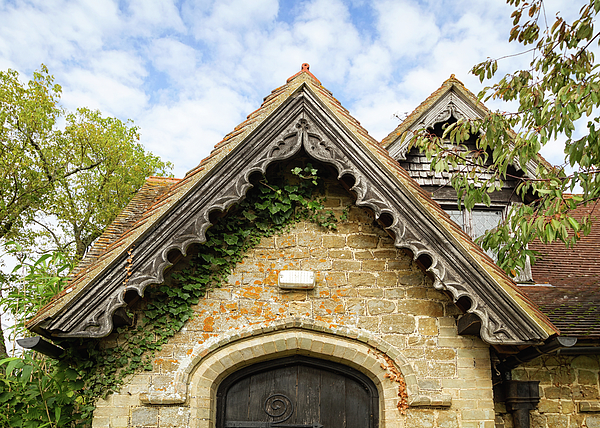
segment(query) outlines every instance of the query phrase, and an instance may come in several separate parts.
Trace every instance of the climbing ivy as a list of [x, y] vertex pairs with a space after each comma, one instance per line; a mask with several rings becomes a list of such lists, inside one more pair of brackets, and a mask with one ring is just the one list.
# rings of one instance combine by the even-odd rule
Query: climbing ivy
[[221, 286], [247, 251], [257, 245], [263, 237], [269, 237], [286, 230], [298, 221], [311, 221], [329, 229], [335, 229], [339, 220], [345, 219], [346, 212], [338, 219], [331, 210], [324, 210], [324, 185], [315, 167], [309, 164], [291, 169], [292, 177], [261, 177], [242, 201], [233, 207], [206, 232], [206, 242], [199, 245], [186, 262], [184, 268], [172, 271], [170, 283], [149, 287], [136, 313], [140, 316], [133, 325], [118, 328], [114, 346], [102, 346], [100, 341], [65, 339], [62, 344], [66, 350], [66, 356], [58, 363], [63, 369], [76, 370], [79, 375], [71, 378], [83, 381], [83, 386], [73, 398], [79, 420], [77, 426], [90, 425], [96, 399], [118, 390], [123, 384], [127, 376], [143, 370], [153, 370], [152, 358], [157, 351], [194, 316], [193, 306], [212, 288]]

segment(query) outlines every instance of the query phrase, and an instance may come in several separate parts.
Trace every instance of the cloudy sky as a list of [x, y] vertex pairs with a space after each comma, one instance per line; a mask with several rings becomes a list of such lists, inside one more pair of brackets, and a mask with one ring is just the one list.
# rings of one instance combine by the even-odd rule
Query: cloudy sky
[[[104, 114], [132, 120], [141, 128], [142, 142], [150, 151], [175, 164], [175, 177], [181, 177], [207, 155], [213, 146], [259, 105], [264, 97], [298, 71], [302, 63], [309, 62], [311, 70], [376, 139], [380, 140], [396, 127], [400, 117], [411, 111], [453, 73], [476, 94], [483, 86], [469, 71], [473, 65], [490, 57], [499, 57], [519, 52], [519, 46], [508, 43], [511, 8], [502, 0], [243, 0], [71, 0], [0, 0], [0, 70], [15, 69], [27, 79], [43, 62], [63, 88], [63, 105], [70, 109], [82, 106], [100, 109]], [[569, 17], [580, 9], [581, 0], [546, 0], [548, 20], [559, 10]], [[521, 56], [501, 62], [499, 72], [507, 72], [524, 65], [531, 57]], [[548, 148], [543, 154], [554, 163], [562, 163], [562, 149]], [[488, 104], [492, 108], [509, 109], [500, 105]]]

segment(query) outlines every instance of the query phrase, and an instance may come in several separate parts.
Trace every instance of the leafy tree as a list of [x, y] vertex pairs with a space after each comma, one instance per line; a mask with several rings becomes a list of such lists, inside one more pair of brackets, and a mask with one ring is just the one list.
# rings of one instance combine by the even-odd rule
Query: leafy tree
[[[481, 244], [486, 249], [500, 248], [498, 264], [512, 275], [518, 267], [523, 267], [527, 256], [535, 257], [532, 251], [526, 249], [527, 243], [537, 238], [545, 243], [557, 240], [573, 245], [590, 230], [590, 217], [578, 221], [569, 214], [578, 206], [597, 202], [600, 195], [600, 120], [597, 109], [600, 105], [600, 75], [592, 49], [600, 40], [600, 32], [595, 29], [595, 18], [600, 10], [600, 0], [592, 0], [580, 10], [577, 20], [569, 23], [558, 14], [548, 24], [544, 0], [506, 0], [515, 9], [512, 13], [513, 25], [509, 41], [520, 43], [532, 57], [528, 68], [505, 75], [496, 83], [484, 89], [479, 95], [482, 100], [496, 99], [515, 102], [518, 106], [514, 112], [493, 112], [481, 120], [460, 120], [446, 127], [441, 139], [424, 131], [412, 141], [430, 156], [434, 168], [439, 171], [462, 170], [452, 178], [452, 184], [457, 190], [460, 204], [471, 210], [476, 203], [490, 203], [489, 194], [508, 178], [518, 178], [520, 182], [517, 191], [524, 200], [533, 195], [531, 203], [514, 206], [504, 222], [481, 238]], [[551, 140], [565, 138], [565, 163], [555, 168], [538, 158], [539, 149]], [[489, 59], [470, 70], [483, 81], [496, 75], [498, 60]], [[537, 164], [535, 178], [510, 176], [510, 167], [518, 164], [525, 171], [528, 161]], [[469, 150], [464, 142], [476, 139], [475, 150]], [[482, 179], [482, 171], [492, 174], [489, 179]]]
[[[84, 385], [80, 373], [62, 361], [55, 361], [35, 352], [25, 350], [18, 357], [0, 357], [0, 427], [63, 427], [86, 426], [84, 422], [93, 409], [93, 405], [81, 397], [81, 391]], [[59, 253], [46, 254], [33, 261], [23, 253], [21, 247], [13, 243], [9, 243], [5, 247], [12, 256], [18, 259], [20, 264], [15, 267], [10, 277], [9, 285], [0, 301], [0, 311], [13, 315], [15, 322], [11, 329], [11, 338], [25, 334], [25, 322], [32, 316], [66, 285], [66, 275], [72, 267], [72, 260]]]
[[[139, 141], [138, 129], [129, 122], [102, 116], [100, 112], [82, 108], [70, 113], [60, 105], [61, 87], [55, 83], [47, 68], [42, 65], [29, 82], [23, 83], [15, 70], [0, 71], [0, 244], [12, 240], [20, 243], [26, 252], [42, 252], [59, 249], [71, 259], [78, 260], [142, 185], [146, 177], [155, 174], [165, 174], [172, 166], [144, 150]], [[8, 277], [0, 273], [0, 295], [10, 293]], [[0, 342], [0, 358], [6, 355], [3, 341]], [[0, 325], [0, 340], [4, 334]]]
[[14, 239], [33, 247], [40, 236], [50, 239], [51, 245], [79, 259], [141, 186], [148, 175], [165, 174], [171, 166], [145, 150], [137, 141], [139, 137], [138, 129], [129, 122], [103, 117], [100, 112], [82, 108], [70, 113], [59, 105], [61, 91], [46, 67], [42, 67], [26, 85], [21, 82], [18, 73], [12, 70], [0, 74], [0, 239]]

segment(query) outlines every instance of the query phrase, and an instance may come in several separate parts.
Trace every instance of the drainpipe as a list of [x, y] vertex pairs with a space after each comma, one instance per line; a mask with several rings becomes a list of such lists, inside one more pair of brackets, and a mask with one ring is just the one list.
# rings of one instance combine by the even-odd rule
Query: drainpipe
[[556, 336], [540, 346], [531, 346], [521, 351], [516, 355], [508, 357], [497, 366], [502, 378], [502, 392], [508, 411], [513, 415], [514, 428], [530, 428], [530, 411], [536, 408], [540, 400], [539, 391], [539, 381], [516, 381], [511, 379], [511, 369], [545, 354], [558, 353], [565, 354], [570, 352], [577, 341], [575, 337], [566, 337]]
[[539, 391], [539, 381], [515, 381], [511, 380], [503, 382], [506, 406], [508, 411], [512, 413], [514, 428], [530, 428], [530, 411], [536, 408], [540, 400]]

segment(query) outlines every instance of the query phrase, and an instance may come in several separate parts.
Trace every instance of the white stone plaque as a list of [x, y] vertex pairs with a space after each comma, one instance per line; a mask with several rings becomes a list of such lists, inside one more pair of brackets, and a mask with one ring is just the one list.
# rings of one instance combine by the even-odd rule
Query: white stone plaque
[[279, 287], [283, 289], [313, 289], [315, 285], [315, 276], [314, 272], [310, 271], [288, 270], [280, 271], [278, 278]]

